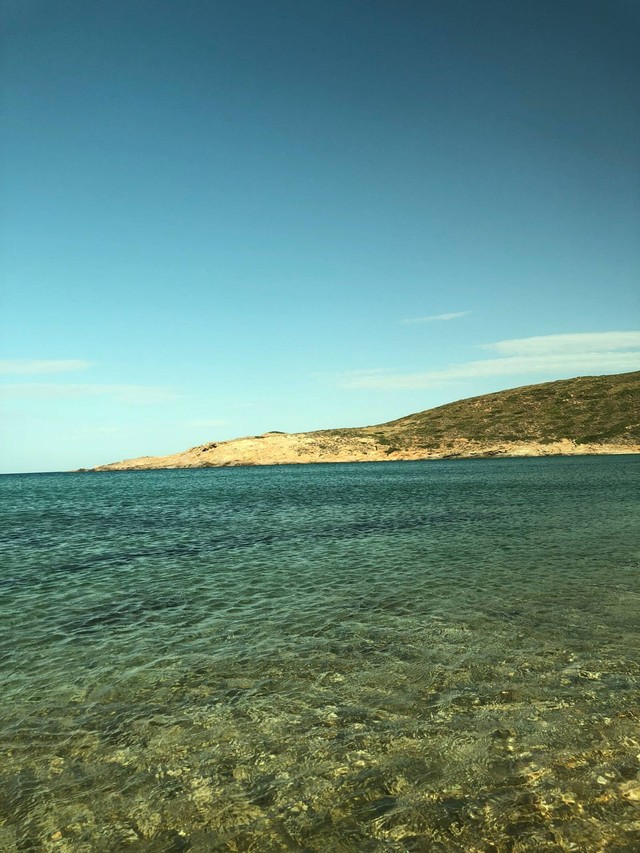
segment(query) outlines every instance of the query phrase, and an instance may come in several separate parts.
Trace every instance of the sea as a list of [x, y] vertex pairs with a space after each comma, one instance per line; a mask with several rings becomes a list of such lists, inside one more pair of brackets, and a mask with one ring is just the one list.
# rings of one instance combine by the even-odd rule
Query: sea
[[164, 853], [226, 851], [325, 853], [449, 853], [638, 852], [640, 844], [640, 456], [462, 460], [0, 476], [0, 852]]

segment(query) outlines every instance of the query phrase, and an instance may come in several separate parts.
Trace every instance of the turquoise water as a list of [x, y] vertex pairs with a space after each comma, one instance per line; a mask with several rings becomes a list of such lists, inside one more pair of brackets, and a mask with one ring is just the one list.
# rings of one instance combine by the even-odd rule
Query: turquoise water
[[100, 474], [19, 475], [0, 477], [3, 530], [0, 578], [0, 851], [305, 851], [483, 851], [602, 851], [620, 853], [640, 850], [640, 524], [638, 479], [640, 457], [323, 465]]

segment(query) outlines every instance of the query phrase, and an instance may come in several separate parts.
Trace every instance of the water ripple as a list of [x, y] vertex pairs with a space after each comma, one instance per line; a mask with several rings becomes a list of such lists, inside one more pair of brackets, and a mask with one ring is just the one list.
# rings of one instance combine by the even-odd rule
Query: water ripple
[[639, 847], [640, 795], [638, 567], [637, 459], [516, 460], [161, 472], [86, 477], [79, 475], [0, 478], [6, 533], [1, 544], [0, 650], [4, 690], [0, 710], [0, 851], [17, 851], [386, 851], [632, 851]]

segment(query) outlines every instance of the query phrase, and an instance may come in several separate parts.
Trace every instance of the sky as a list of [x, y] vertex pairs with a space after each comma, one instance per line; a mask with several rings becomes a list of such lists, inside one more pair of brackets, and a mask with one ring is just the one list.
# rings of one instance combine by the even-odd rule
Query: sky
[[272, 430], [293, 431], [374, 424], [476, 394], [580, 375], [640, 370], [640, 53], [640, 7], [635, 0], [172, 0], [1, 0], [4, 35], [2, 67], [2, 287], [0, 293], [0, 472], [69, 470], [136, 456], [173, 453], [198, 444]]

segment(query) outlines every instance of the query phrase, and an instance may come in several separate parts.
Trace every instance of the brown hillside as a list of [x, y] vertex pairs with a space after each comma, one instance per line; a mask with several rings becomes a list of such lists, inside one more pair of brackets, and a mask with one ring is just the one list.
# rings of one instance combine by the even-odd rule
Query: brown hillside
[[517, 388], [463, 400], [374, 426], [327, 430], [294, 434], [274, 432], [222, 442], [211, 442], [170, 456], [137, 458], [98, 467], [98, 471], [293, 463], [407, 460], [435, 458], [564, 455], [599, 453], [640, 453], [640, 372], [614, 375], [583, 377]]

